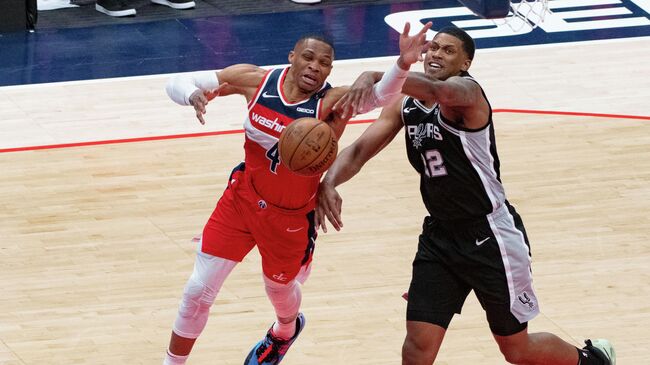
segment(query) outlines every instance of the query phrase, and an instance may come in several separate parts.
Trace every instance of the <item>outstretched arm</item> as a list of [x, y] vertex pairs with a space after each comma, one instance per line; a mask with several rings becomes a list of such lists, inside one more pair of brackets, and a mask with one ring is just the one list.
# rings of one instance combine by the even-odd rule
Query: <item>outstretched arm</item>
[[389, 107], [383, 109], [378, 119], [370, 125], [354, 143], [342, 150], [321, 182], [319, 189], [318, 204], [316, 211], [316, 227], [322, 227], [323, 231], [327, 233], [326, 218], [338, 232], [343, 225], [341, 217], [342, 200], [335, 187], [350, 179], [358, 173], [365, 163], [379, 152], [392, 141], [403, 125], [400, 115], [401, 100], [398, 100]]
[[431, 78], [420, 72], [410, 72], [402, 90], [403, 93], [419, 100], [426, 101], [433, 101], [451, 107], [460, 107], [469, 106], [476, 103], [482, 96], [480, 88], [477, 83], [458, 76], [451, 77], [444, 81]]
[[206, 112], [205, 107], [211, 99], [219, 95], [242, 94], [249, 100], [262, 80], [267, 71], [257, 66], [248, 64], [238, 64], [226, 68], [219, 72], [205, 71], [182, 74], [172, 76], [169, 80], [166, 87], [167, 94], [172, 100], [181, 105], [192, 105], [195, 109], [197, 118], [203, 124], [205, 123], [203, 116]]

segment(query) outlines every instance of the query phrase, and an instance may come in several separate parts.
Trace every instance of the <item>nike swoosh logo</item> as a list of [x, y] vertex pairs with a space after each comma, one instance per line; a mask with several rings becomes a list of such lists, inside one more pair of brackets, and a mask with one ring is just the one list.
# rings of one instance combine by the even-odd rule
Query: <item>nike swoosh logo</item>
[[488, 237], [480, 241], [477, 238], [475, 242], [477, 246], [479, 246], [490, 239], [490, 237]]
[[409, 112], [413, 110], [418, 108], [414, 107], [411, 107], [409, 108], [404, 108], [403, 111], [405, 114], [411, 113]]
[[274, 95], [268, 94], [266, 91], [261, 95], [265, 98], [280, 98], [280, 96], [278, 95]]
[[301, 231], [304, 227], [300, 227], [296, 229], [287, 228], [286, 231], [290, 233], [293, 233]]

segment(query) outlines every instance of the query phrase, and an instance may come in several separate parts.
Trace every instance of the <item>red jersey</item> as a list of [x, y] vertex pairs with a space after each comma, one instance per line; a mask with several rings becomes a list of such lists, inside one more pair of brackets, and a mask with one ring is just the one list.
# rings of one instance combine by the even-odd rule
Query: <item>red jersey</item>
[[282, 208], [291, 210], [303, 208], [309, 205], [314, 205], [314, 200], [318, 187], [320, 176], [307, 177], [296, 174], [283, 165], [278, 152], [278, 142], [281, 131], [296, 119], [304, 117], [313, 117], [321, 120], [322, 100], [328, 90], [332, 87], [327, 83], [317, 92], [309, 98], [295, 103], [289, 103], [283, 94], [282, 87], [289, 68], [271, 69], [265, 76], [258, 88], [254, 97], [248, 105], [248, 116], [244, 123], [245, 135], [245, 171], [246, 179], [257, 194], [269, 204]]

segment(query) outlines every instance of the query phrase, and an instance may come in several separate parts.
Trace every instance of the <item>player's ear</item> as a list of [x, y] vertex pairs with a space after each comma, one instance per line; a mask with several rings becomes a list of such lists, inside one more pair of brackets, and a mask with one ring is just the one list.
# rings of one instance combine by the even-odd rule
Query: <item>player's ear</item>
[[288, 56], [288, 60], [290, 64], [293, 64], [293, 61], [295, 57], [295, 53], [293, 50], [289, 52]]
[[461, 68], [462, 71], [466, 71], [470, 68], [472, 60], [470, 59], [466, 59]]

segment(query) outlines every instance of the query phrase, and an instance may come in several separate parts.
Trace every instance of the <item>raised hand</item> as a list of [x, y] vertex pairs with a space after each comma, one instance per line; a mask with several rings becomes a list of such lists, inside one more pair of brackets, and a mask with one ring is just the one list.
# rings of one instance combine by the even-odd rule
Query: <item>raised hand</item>
[[398, 65], [400, 61], [404, 64], [399, 65], [402, 69], [407, 69], [413, 64], [419, 61], [423, 61], [423, 54], [431, 43], [426, 41], [426, 33], [432, 27], [432, 22], [427, 22], [418, 33], [412, 36], [409, 36], [410, 28], [410, 23], [406, 22], [404, 29], [400, 36], [399, 42], [400, 52], [400, 57], [398, 60]]
[[372, 72], [363, 72], [349, 88], [345, 95], [339, 99], [333, 107], [333, 110], [337, 112], [340, 115], [341, 119], [346, 119], [354, 117], [358, 114], [366, 112], [368, 110], [362, 110], [362, 107], [366, 101], [372, 98], [372, 89], [374, 85], [378, 80]]

